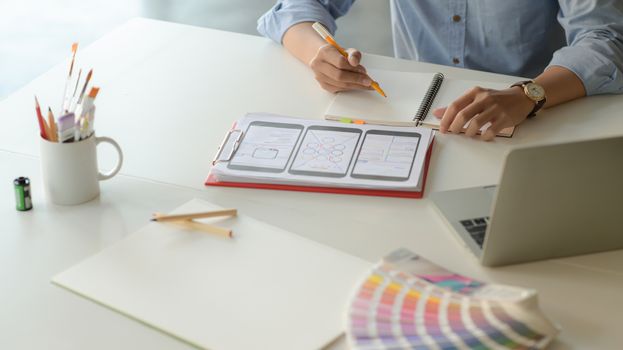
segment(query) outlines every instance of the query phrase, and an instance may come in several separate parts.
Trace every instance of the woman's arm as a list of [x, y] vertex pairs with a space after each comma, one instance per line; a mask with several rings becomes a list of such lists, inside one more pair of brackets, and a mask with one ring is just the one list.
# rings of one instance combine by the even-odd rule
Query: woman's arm
[[348, 49], [349, 57], [345, 58], [340, 55], [338, 51], [324, 42], [311, 26], [316, 21], [325, 25], [330, 32], [334, 33], [336, 29], [335, 19], [346, 14], [355, 0], [280, 0], [265, 14], [258, 21], [258, 31], [263, 35], [283, 45], [296, 57], [313, 70], [320, 85], [325, 89], [332, 92], [354, 89], [369, 89], [371, 81], [365, 73], [365, 69], [360, 65], [361, 53], [353, 49]]
[[[619, 0], [587, 0], [583, 1], [569, 0], [559, 0], [560, 8], [558, 21], [565, 30], [569, 44], [555, 52], [549, 67], [535, 79], [536, 83], [544, 87], [547, 99], [545, 107], [549, 108], [583, 96], [606, 93], [623, 93], [623, 3]], [[493, 124], [481, 137], [487, 140], [491, 140], [500, 129], [521, 123], [534, 106], [534, 102], [528, 99], [520, 88], [493, 90], [474, 88], [462, 96], [446, 108], [436, 110], [432, 113], [442, 119], [440, 130], [444, 132], [458, 132], [470, 121], [466, 134], [473, 137], [482, 126], [489, 122]]]
[[340, 91], [356, 89], [371, 89], [370, 85], [371, 81], [367, 75], [364, 67], [359, 64], [362, 56], [358, 50], [352, 49], [346, 49], [349, 55], [348, 58], [343, 57], [334, 47], [326, 43], [316, 32], [312, 27], [313, 22], [303, 22], [290, 27], [285, 34], [283, 38], [283, 44], [286, 49], [301, 61], [309, 66], [314, 71], [316, 79], [322, 88], [333, 93]]
[[312, 27], [313, 22], [303, 22], [294, 25], [287, 30], [283, 37], [283, 45], [288, 51], [302, 62], [308, 65], [314, 57], [319, 49], [327, 43], [320, 37]]
[[[475, 136], [483, 125], [489, 122], [492, 124], [480, 137], [485, 140], [492, 140], [498, 132], [507, 127], [514, 126], [525, 120], [536, 104], [527, 97], [521, 87], [517, 87], [501, 90], [484, 89], [476, 87], [457, 99], [446, 108], [436, 110], [432, 113], [441, 119], [440, 130], [443, 133], [449, 132], [460, 133], [466, 123], [471, 120], [465, 134], [469, 136]], [[564, 67], [551, 66], [536, 78], [535, 82], [544, 87], [547, 99], [544, 107], [549, 108], [586, 95], [583, 83], [574, 73]]]
[[563, 103], [582, 97], [586, 96], [586, 92], [583, 83], [577, 75], [566, 68], [558, 66], [550, 66], [533, 81], [545, 88], [547, 101], [543, 108], [550, 108]]

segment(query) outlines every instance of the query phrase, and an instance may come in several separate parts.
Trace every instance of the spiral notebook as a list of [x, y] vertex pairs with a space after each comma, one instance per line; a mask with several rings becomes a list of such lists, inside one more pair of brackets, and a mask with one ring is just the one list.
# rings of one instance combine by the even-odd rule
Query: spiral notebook
[[[369, 74], [379, 81], [387, 94], [387, 99], [371, 91], [360, 90], [342, 92], [338, 93], [325, 113], [325, 119], [330, 120], [348, 121], [348, 120], [364, 122], [370, 124], [393, 126], [423, 126], [438, 129], [440, 120], [431, 114], [435, 108], [446, 106], [474, 86], [479, 86], [494, 89], [507, 89], [508, 84], [453, 79], [445, 77], [440, 73], [426, 73], [404, 72], [370, 69]], [[512, 137], [515, 127], [508, 127], [499, 132], [497, 136]], [[490, 125], [486, 124], [481, 130], [485, 130]]]

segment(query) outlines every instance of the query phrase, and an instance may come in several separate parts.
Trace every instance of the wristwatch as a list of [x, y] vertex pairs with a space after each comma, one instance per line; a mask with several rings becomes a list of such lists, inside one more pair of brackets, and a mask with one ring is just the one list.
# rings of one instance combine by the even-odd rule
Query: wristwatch
[[514, 83], [511, 87], [522, 87], [526, 96], [530, 99], [535, 102], [535, 106], [526, 118], [531, 118], [535, 116], [538, 111], [542, 108], [546, 101], [546, 96], [544, 88], [540, 85], [531, 80]]

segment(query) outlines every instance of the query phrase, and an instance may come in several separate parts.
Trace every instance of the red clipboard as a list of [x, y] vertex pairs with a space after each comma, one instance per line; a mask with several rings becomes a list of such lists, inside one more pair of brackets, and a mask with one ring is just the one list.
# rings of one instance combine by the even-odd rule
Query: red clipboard
[[354, 189], [344, 188], [325, 187], [313, 186], [302, 186], [275, 184], [247, 183], [241, 182], [219, 182], [214, 175], [209, 174], [205, 182], [205, 186], [216, 186], [275, 190], [282, 190], [306, 192], [312, 192], [356, 195], [379, 196], [405, 198], [413, 198], [418, 199], [423, 197], [434, 140], [432, 140], [426, 155], [423, 169], [422, 186], [422, 190], [418, 192], [387, 190]]

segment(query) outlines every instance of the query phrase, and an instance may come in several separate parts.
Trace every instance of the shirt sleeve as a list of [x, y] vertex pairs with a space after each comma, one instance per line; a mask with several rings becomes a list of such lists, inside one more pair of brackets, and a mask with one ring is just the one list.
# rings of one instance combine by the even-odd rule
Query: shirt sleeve
[[258, 25], [257, 29], [260, 34], [271, 39], [281, 45], [283, 36], [290, 27], [301, 22], [319, 22], [329, 29], [330, 33], [335, 33], [337, 28], [335, 20], [339, 17], [344, 15], [350, 8], [355, 0], [279, 0], [271, 9], [258, 19]]
[[575, 73], [583, 82], [587, 95], [615, 93], [623, 93], [623, 0], [559, 0], [560, 8], [558, 15], [558, 20], [566, 32], [568, 46], [561, 48], [554, 53], [550, 66], [560, 66], [568, 69]]

